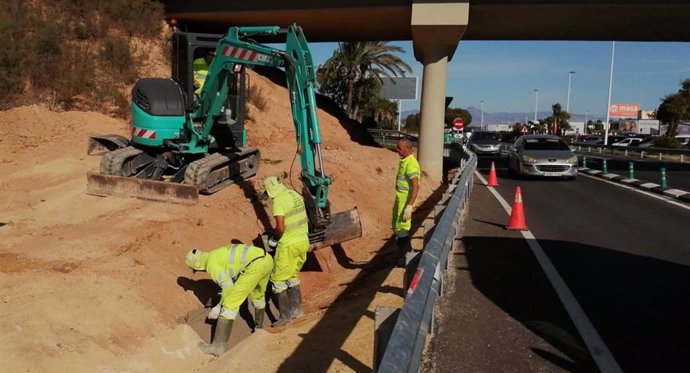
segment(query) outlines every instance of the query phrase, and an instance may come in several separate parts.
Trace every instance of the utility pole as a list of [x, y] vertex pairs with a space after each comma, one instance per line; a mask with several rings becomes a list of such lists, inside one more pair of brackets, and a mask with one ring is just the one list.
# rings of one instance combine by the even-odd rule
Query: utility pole
[[570, 97], [571, 87], [572, 75], [576, 72], [574, 71], [570, 71], [569, 73], [568, 86], [567, 97], [566, 112], [569, 113], [570, 113], [569, 107], [570, 103]]

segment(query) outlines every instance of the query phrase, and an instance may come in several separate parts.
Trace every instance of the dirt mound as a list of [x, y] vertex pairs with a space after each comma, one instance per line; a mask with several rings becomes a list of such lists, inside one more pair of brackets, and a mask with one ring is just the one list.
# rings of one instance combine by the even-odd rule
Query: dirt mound
[[[389, 218], [398, 155], [388, 150], [364, 144], [366, 137], [345, 120], [319, 110], [326, 172], [334, 179], [329, 198], [335, 213], [358, 205], [362, 221], [363, 238], [343, 244], [342, 252], [323, 256], [329, 268], [312, 269], [302, 272], [307, 316], [291, 328], [254, 335], [236, 348], [243, 356], [231, 354], [213, 362], [195, 347], [200, 338], [180, 320], [189, 312], [204, 306], [198, 297], [178, 284], [192, 275], [184, 263], [184, 255], [191, 246], [211, 250], [235, 238], [248, 242], [265, 230], [265, 212], [256, 209], [237, 185], [203, 198], [197, 206], [185, 206], [114, 197], [103, 198], [85, 195], [85, 172], [98, 169], [100, 157], [85, 156], [88, 134], [128, 134], [128, 123], [93, 112], [53, 112], [39, 106], [28, 106], [0, 112], [0, 194], [0, 283], [3, 317], [0, 321], [0, 358], [4, 363], [3, 371], [169, 371], [216, 370], [242, 367], [245, 361], [259, 361], [260, 371], [277, 371], [281, 359], [287, 359], [310, 330], [325, 315], [327, 308], [366, 263], [381, 250], [390, 235]], [[251, 81], [267, 94], [268, 105], [265, 111], [250, 107], [252, 121], [247, 125], [249, 144], [261, 150], [263, 160], [256, 178], [287, 172], [296, 186], [300, 169], [287, 91], [264, 76], [252, 73]], [[348, 354], [370, 368], [373, 320], [366, 316], [372, 299], [362, 299], [364, 312], [351, 322], [364, 327], [333, 348], [327, 346], [332, 337], [326, 332], [316, 344], [334, 355], [349, 346]], [[400, 303], [399, 296], [388, 291], [381, 294], [384, 303]], [[331, 356], [334, 372], [350, 364]], [[302, 357], [309, 367], [310, 356]], [[195, 281], [206, 277], [196, 274]]]

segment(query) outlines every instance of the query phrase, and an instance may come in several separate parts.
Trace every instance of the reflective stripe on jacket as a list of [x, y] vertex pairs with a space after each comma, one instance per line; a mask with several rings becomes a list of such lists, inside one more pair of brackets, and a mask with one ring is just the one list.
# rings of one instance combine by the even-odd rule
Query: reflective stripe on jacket
[[400, 159], [399, 165], [396, 177], [396, 192], [400, 194], [407, 194], [411, 189], [411, 180], [416, 177], [419, 179], [421, 178], [421, 172], [419, 164], [413, 154], [407, 155], [407, 157]]
[[223, 289], [232, 286], [242, 272], [253, 260], [264, 256], [266, 252], [261, 248], [246, 244], [230, 244], [219, 248], [210, 252], [206, 267], [210, 277]]
[[279, 241], [279, 245], [290, 245], [309, 240], [308, 235], [308, 219], [305, 206], [304, 201], [301, 195], [295, 191], [290, 189], [285, 189], [273, 198], [273, 216], [284, 216], [285, 230]]

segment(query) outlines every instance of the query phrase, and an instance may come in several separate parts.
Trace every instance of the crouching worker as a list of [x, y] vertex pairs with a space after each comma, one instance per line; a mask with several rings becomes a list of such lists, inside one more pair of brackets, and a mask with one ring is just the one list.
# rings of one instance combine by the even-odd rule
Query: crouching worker
[[219, 356], [226, 352], [226, 345], [230, 335], [234, 321], [243, 302], [249, 296], [255, 309], [255, 320], [256, 328], [262, 328], [266, 308], [265, 294], [270, 275], [273, 269], [273, 258], [261, 248], [246, 244], [227, 244], [208, 253], [194, 248], [186, 255], [186, 264], [195, 271], [206, 271], [211, 279], [222, 289], [220, 302], [209, 311], [208, 319], [217, 319], [215, 331], [212, 343], [201, 342], [200, 349], [206, 353]]

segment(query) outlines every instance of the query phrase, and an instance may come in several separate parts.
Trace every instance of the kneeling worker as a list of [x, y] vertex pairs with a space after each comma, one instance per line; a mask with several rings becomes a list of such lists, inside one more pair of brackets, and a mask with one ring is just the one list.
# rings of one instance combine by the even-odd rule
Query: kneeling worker
[[277, 177], [269, 176], [264, 181], [264, 188], [272, 202], [272, 214], [275, 219], [275, 228], [272, 236], [269, 240], [269, 246], [275, 248], [275, 266], [270, 278], [274, 292], [277, 298], [280, 317], [273, 325], [275, 327], [282, 326], [288, 323], [293, 319], [304, 315], [301, 306], [302, 299], [298, 275], [305, 262], [309, 247], [308, 226], [308, 219], [304, 201], [301, 195], [295, 191], [286, 187]]
[[220, 302], [209, 311], [208, 319], [217, 319], [215, 331], [212, 343], [201, 342], [200, 349], [206, 353], [219, 356], [226, 352], [226, 345], [230, 335], [234, 321], [241, 305], [249, 295], [255, 310], [255, 320], [256, 328], [262, 328], [266, 308], [265, 293], [271, 272], [273, 268], [273, 258], [261, 248], [246, 244], [227, 244], [208, 253], [194, 248], [186, 255], [186, 264], [195, 271], [206, 271], [214, 282], [222, 289]]

